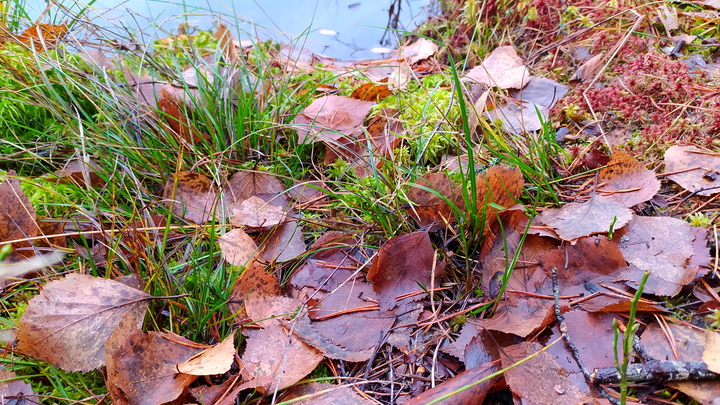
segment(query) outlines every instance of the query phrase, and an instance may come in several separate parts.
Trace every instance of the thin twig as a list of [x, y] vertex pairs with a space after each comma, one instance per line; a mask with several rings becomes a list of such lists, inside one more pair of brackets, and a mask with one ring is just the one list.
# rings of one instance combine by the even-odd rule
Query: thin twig
[[[570, 338], [569, 334], [567, 332], [568, 329], [561, 311], [557, 273], [557, 268], [553, 267], [551, 270], [552, 276], [552, 285], [554, 298], [555, 314], [559, 324], [559, 328], [568, 348], [579, 367], [588, 384], [592, 384], [592, 376], [580, 358], [579, 351]], [[601, 387], [598, 387], [599, 392], [609, 401], [615, 405], [620, 405], [620, 403]]]

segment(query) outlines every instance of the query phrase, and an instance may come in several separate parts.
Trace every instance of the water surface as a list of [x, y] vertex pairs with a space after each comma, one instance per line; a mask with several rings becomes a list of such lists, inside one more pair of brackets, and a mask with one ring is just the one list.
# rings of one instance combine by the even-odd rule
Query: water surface
[[[191, 28], [212, 29], [214, 23], [220, 19], [228, 25], [236, 26], [246, 33], [245, 37], [257, 36], [262, 39], [271, 39], [286, 43], [305, 41], [305, 46], [314, 52], [341, 59], [361, 59], [379, 57], [377, 53], [372, 52], [373, 48], [393, 48], [397, 37], [402, 34], [384, 28], [412, 31], [427, 18], [430, 0], [187, 0], [180, 2], [153, 0], [126, 0], [121, 2], [109, 0], [99, 0], [90, 7], [89, 15], [95, 23], [105, 27], [124, 26], [142, 31], [148, 36], [146, 40], [167, 36], [170, 31], [177, 30], [179, 24], [187, 23]], [[27, 0], [27, 5], [35, 14], [31, 17], [35, 18], [46, 5], [43, 0]], [[75, 13], [88, 2], [80, 1], [76, 4], [65, 1]], [[49, 19], [59, 18], [57, 12], [50, 11]]]

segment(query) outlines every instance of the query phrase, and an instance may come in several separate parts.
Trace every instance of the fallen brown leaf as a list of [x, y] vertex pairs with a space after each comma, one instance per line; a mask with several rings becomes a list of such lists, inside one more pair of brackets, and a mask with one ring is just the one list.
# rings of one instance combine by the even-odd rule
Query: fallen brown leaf
[[628, 269], [621, 272], [618, 278], [638, 284], [645, 270], [651, 273], [645, 285], [645, 292], [663, 296], [675, 296], [683, 287], [694, 279], [697, 272], [696, 268], [687, 266], [688, 261], [694, 252], [692, 244], [694, 237], [690, 227], [686, 222], [679, 219], [668, 217], [648, 217], [634, 216], [632, 220], [622, 229], [618, 231], [614, 237], [627, 262], [632, 266]]
[[612, 229], [616, 231], [625, 225], [632, 217], [632, 212], [621, 203], [609, 196], [603, 196], [596, 194], [588, 201], [584, 203], [568, 203], [560, 209], [548, 209], [541, 214], [540, 221], [553, 228], [562, 240], [573, 241], [583, 236], [608, 232]]
[[631, 207], [651, 199], [655, 196], [660, 189], [660, 181], [657, 180], [654, 172], [645, 168], [645, 165], [620, 149], [615, 149], [607, 167], [600, 170], [598, 177], [598, 181], [600, 185], [598, 192], [605, 194], [609, 193], [612, 197], [626, 207]]
[[[404, 402], [405, 405], [423, 405], [440, 399], [452, 393], [453, 395], [437, 403], [451, 405], [470, 405], [481, 404], [496, 382], [498, 377], [491, 378], [484, 382], [477, 384], [478, 381], [499, 370], [498, 365], [487, 363], [470, 368], [454, 377]], [[466, 388], [472, 384], [472, 387]]]
[[176, 334], [155, 332], [143, 333], [140, 329], [136, 329], [119, 344], [113, 347], [113, 351], [108, 354], [108, 384], [114, 394], [114, 403], [138, 405], [159, 405], [175, 400], [198, 376], [177, 373], [177, 366], [202, 351], [194, 343]]
[[387, 84], [364, 83], [358, 87], [354, 90], [350, 97], [358, 100], [374, 102], [379, 101], [391, 95], [390, 91]]
[[720, 333], [715, 331], [707, 330], [705, 332], [705, 344], [702, 359], [707, 365], [709, 370], [716, 373], [720, 373]]
[[298, 220], [292, 220], [283, 223], [273, 229], [264, 244], [264, 248], [261, 253], [261, 257], [264, 261], [272, 263], [280, 263], [295, 259], [305, 253], [306, 247], [300, 224]]
[[434, 223], [442, 226], [456, 222], [455, 216], [448, 201], [453, 204], [462, 211], [464, 204], [458, 186], [450, 180], [446, 173], [440, 172], [438, 173], [428, 173], [419, 178], [407, 194], [408, 198], [412, 203], [411, 207], [407, 208], [407, 212], [417, 221], [420, 226], [426, 226]]
[[199, 224], [203, 224], [212, 218], [215, 205], [217, 198], [217, 192], [211, 179], [198, 173], [190, 172], [180, 172], [170, 177], [165, 186], [163, 195], [164, 203], [168, 208], [172, 207], [173, 213], [180, 217]]
[[258, 247], [253, 239], [249, 236], [241, 229], [234, 229], [229, 232], [221, 236], [218, 240], [223, 259], [229, 263], [236, 266], [247, 266], [249, 262], [258, 253]]
[[295, 118], [293, 122], [298, 132], [300, 144], [321, 141], [337, 141], [345, 135], [349, 135], [356, 131], [362, 124], [374, 103], [341, 96], [331, 95], [319, 98], [315, 100], [299, 114]]
[[385, 312], [394, 308], [401, 304], [405, 305], [420, 298], [424, 295], [418, 295], [398, 301], [398, 297], [412, 292], [421, 291], [421, 286], [429, 288], [433, 276], [437, 281], [444, 272], [445, 263], [438, 261], [427, 231], [421, 231], [392, 238], [380, 247], [366, 278], [373, 284], [373, 289], [377, 294], [381, 312]]
[[184, 362], [177, 365], [177, 372], [196, 376], [207, 375], [218, 375], [229, 371], [235, 358], [236, 350], [234, 344], [235, 333], [233, 333], [216, 345], [197, 354]]
[[[680, 324], [667, 323], [665, 330], [657, 323], [653, 323], [643, 332], [640, 338], [647, 350], [649, 355], [656, 359], [684, 361], [702, 361], [705, 344], [704, 332], [699, 329]], [[691, 397], [703, 405], [714, 405], [714, 401], [720, 397], [720, 385], [715, 381], [684, 381], [666, 383], [667, 385], [680, 391]], [[672, 344], [668, 340], [668, 336], [672, 337]]]
[[720, 192], [720, 154], [705, 151], [693, 146], [672, 146], [665, 153], [665, 173], [681, 172], [683, 173], [672, 174], [667, 177], [677, 183], [685, 189], [703, 196], [709, 196]]
[[21, 318], [18, 330], [18, 350], [27, 355], [47, 362], [66, 371], [79, 371], [88, 372], [105, 364], [105, 344], [126, 313], [131, 312], [136, 315], [135, 325], [141, 325], [150, 295], [115, 281], [81, 274], [70, 274], [60, 280], [52, 281], [45, 285], [40, 294], [29, 301], [27, 309]]
[[4, 369], [0, 369], [0, 378], [3, 382], [0, 385], [0, 405], [20, 404], [26, 402], [39, 403], [39, 398], [33, 391], [31, 385], [21, 379], [17, 379], [16, 373]]
[[241, 204], [246, 200], [252, 197], [257, 197], [269, 204], [281, 208], [287, 212], [288, 207], [288, 203], [284, 185], [274, 176], [270, 173], [261, 171], [244, 170], [235, 173], [228, 181], [224, 188], [228, 216], [233, 217], [241, 208]]
[[270, 204], [261, 198], [256, 196], [251, 196], [241, 202], [237, 209], [233, 209], [233, 215], [230, 220], [233, 225], [244, 226], [251, 228], [269, 229], [281, 223], [285, 217], [285, 212], [283, 207]]
[[[5, 179], [0, 185], [0, 242], [6, 242], [20, 240], [40, 235], [40, 229], [36, 222], [36, 213], [32, 204], [20, 187], [18, 180], [12, 178], [15, 172], [9, 172]], [[13, 251], [8, 258], [11, 260], [20, 260], [34, 256], [35, 253], [30, 242], [24, 241], [13, 242]]]
[[[559, 365], [553, 356], [546, 352], [541, 352], [535, 357], [505, 372], [505, 378], [514, 395], [528, 402], [541, 405], [573, 405], [582, 404], [592, 400], [588, 395], [583, 394], [581, 390], [567, 378], [567, 371]], [[508, 367], [521, 360], [541, 350], [542, 346], [536, 342], [526, 342], [505, 348], [501, 353], [502, 363], [503, 368]]]
[[502, 46], [497, 48], [478, 66], [474, 68], [467, 73], [466, 77], [480, 84], [503, 89], [514, 88], [519, 89], [525, 86], [530, 79], [530, 73], [512, 46]]
[[245, 367], [243, 374], [249, 382], [244, 384], [244, 388], [255, 388], [264, 393], [272, 392], [276, 389], [282, 389], [294, 384], [313, 371], [322, 360], [323, 356], [319, 351], [303, 342], [296, 337], [288, 334], [284, 327], [277, 323], [268, 323], [263, 329], [255, 330], [249, 330], [245, 351], [242, 356], [242, 363]]
[[360, 396], [352, 387], [341, 385], [336, 385], [325, 383], [311, 383], [311, 384], [296, 386], [286, 392], [286, 396], [282, 397], [282, 401], [296, 400], [291, 403], [298, 405], [373, 405], [375, 402]]

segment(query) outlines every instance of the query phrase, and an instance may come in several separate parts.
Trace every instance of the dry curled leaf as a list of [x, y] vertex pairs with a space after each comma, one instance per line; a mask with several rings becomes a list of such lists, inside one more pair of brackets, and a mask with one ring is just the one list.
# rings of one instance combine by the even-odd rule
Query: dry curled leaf
[[27, 309], [21, 318], [18, 330], [18, 350], [27, 355], [47, 362], [66, 371], [90, 371], [105, 364], [105, 344], [125, 314], [132, 310], [137, 316], [134, 323], [141, 324], [150, 296], [143, 292], [126, 286], [116, 281], [79, 274], [71, 274], [59, 280], [52, 281], [45, 285], [40, 294], [29, 301]]
[[177, 365], [177, 372], [196, 376], [207, 375], [218, 375], [229, 371], [234, 359], [236, 352], [234, 341], [235, 333], [233, 333], [221, 342], [214, 346], [199, 353], [182, 363]]
[[571, 77], [569, 80], [572, 82], [573, 81], [587, 82], [595, 77], [602, 67], [604, 60], [604, 53], [601, 52], [588, 60], [581, 65]]

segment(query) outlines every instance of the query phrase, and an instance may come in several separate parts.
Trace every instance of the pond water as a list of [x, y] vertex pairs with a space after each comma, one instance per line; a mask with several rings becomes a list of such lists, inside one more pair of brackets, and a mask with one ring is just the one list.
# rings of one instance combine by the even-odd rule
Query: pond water
[[[169, 31], [177, 31], [180, 24], [186, 23], [190, 28], [212, 29], [214, 23], [220, 19], [227, 25], [236, 26], [249, 37], [256, 36], [262, 39], [272, 39], [285, 43], [303, 43], [311, 51], [344, 60], [382, 57], [382, 49], [395, 47], [397, 38], [403, 30], [412, 31], [428, 17], [435, 0], [187, 0], [180, 2], [157, 0], [97, 0], [87, 13], [96, 24], [106, 27], [123, 25], [132, 29], [140, 30], [156, 39], [167, 36]], [[45, 7], [45, 0], [26, 0], [26, 8], [31, 11], [31, 18], [36, 18]], [[59, 1], [75, 13], [87, 4], [87, 0], [74, 2], [66, 0]], [[62, 15], [52, 9], [43, 22], [63, 20]]]

